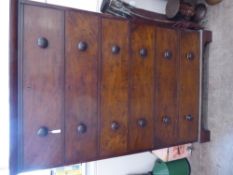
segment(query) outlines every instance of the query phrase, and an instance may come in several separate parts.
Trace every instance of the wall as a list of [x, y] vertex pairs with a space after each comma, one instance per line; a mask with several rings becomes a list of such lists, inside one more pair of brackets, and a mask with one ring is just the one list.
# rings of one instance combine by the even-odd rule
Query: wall
[[[80, 0], [67, 0], [69, 1], [63, 0], [33, 0], [38, 2], [42, 2], [59, 5], [76, 8], [83, 9], [90, 11], [95, 11], [99, 12], [99, 8], [102, 2], [102, 0], [92, 0], [90, 4], [90, 1]], [[140, 8], [146, 9], [151, 11], [155, 11], [159, 13], [165, 13], [165, 8], [167, 1], [165, 0], [148, 0], [144, 1], [140, 0], [124, 0], [124, 1], [133, 5]]]
[[232, 16], [233, 12], [233, 0], [224, 0], [223, 2], [215, 6], [209, 7], [208, 18], [208, 26], [213, 32], [213, 41], [210, 46], [209, 59], [209, 66], [208, 95], [207, 93], [208, 101], [207, 111], [208, 125], [212, 134], [210, 143], [202, 144], [196, 144], [194, 152], [191, 160], [193, 172], [192, 175], [233, 175], [233, 170], [232, 166], [233, 158], [233, 91], [233, 52], [232, 48], [233, 42], [233, 35], [232, 31], [233, 25], [233, 20]]
[[124, 1], [129, 3], [139, 8], [148, 9], [146, 10], [154, 11], [160, 13], [165, 13], [165, 8], [167, 1], [165, 0], [146, 0], [144, 1], [140, 0], [124, 0]]
[[[89, 168], [88, 170], [89, 170], [87, 175], [119, 175], [136, 174], [145, 173], [151, 171], [153, 167], [154, 163], [156, 159], [155, 156], [148, 152], [144, 153], [142, 153], [126, 156], [122, 156], [120, 157], [107, 159], [94, 162], [87, 164], [87, 168]], [[91, 169], [90, 167], [89, 169], [90, 165], [92, 166]]]

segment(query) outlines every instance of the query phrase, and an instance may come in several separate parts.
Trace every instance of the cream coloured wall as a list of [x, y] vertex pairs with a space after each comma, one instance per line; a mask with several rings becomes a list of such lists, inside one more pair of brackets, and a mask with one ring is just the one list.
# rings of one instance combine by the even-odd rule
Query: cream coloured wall
[[165, 0], [125, 0], [125, 2], [127, 2], [139, 8], [148, 9], [146, 10], [154, 11], [160, 13], [165, 13], [165, 8], [167, 1]]
[[[38, 2], [42, 2], [59, 5], [76, 8], [82, 9], [90, 11], [94, 11], [99, 12], [99, 8], [102, 2], [102, 0], [93, 0], [89, 1], [85, 0], [33, 0]], [[160, 13], [165, 13], [165, 8], [167, 1], [168, 0], [123, 0], [139, 8], [148, 9], [146, 10], [154, 11]]]

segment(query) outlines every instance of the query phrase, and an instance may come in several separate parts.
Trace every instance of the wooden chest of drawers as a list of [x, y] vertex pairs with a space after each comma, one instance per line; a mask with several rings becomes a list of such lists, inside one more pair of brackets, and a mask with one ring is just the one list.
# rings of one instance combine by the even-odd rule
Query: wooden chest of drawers
[[202, 43], [201, 31], [181, 30], [168, 27], [164, 27], [150, 22], [130, 21], [101, 14], [29, 2], [21, 2], [20, 7], [19, 27], [18, 108], [18, 138], [18, 172], [41, 168], [48, 168], [123, 155], [197, 141], [198, 137], [200, 96], [200, 78]]

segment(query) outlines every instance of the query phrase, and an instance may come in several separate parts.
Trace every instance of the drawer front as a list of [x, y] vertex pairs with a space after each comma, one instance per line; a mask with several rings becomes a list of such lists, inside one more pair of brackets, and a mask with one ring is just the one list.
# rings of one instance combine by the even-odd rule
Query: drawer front
[[127, 128], [128, 120], [128, 56], [129, 58], [128, 51], [129, 53], [128, 44], [128, 22], [121, 20], [115, 20], [104, 18], [102, 20], [102, 49], [101, 72], [101, 107], [100, 136], [100, 155], [104, 157], [106, 156], [115, 155], [125, 154], [127, 150], [127, 142], [128, 126]]
[[[23, 155], [23, 159], [22, 161], [24, 170], [53, 167], [63, 164], [64, 152], [64, 108], [63, 110], [64, 102], [64, 38], [64, 13], [61, 11], [51, 9], [25, 5], [24, 8], [24, 18], [23, 25], [24, 29], [23, 38], [23, 50], [21, 63], [22, 75], [22, 89], [23, 93], [22, 98], [22, 113]], [[55, 134], [55, 133], [48, 132], [52, 130], [60, 130], [60, 133]]]
[[178, 33], [174, 30], [161, 28], [158, 28], [157, 31], [156, 48], [157, 52], [156, 59], [156, 82], [155, 86], [156, 90], [155, 121], [155, 143], [156, 147], [163, 147], [175, 144], [176, 143], [177, 135], [176, 129], [178, 116], [177, 115], [177, 109], [178, 105], [177, 96], [177, 68], [179, 37]]
[[154, 80], [154, 56], [155, 48], [154, 50], [155, 29], [154, 27], [137, 24], [131, 24], [131, 47], [130, 70], [130, 76], [129, 105], [130, 114], [129, 127], [129, 150], [133, 152], [136, 151], [144, 150], [153, 148], [153, 132], [154, 128], [153, 112]]
[[83, 161], [92, 160], [96, 158], [98, 149], [97, 140], [97, 126], [98, 116], [97, 109], [98, 97], [97, 92], [98, 86], [97, 82], [98, 76], [98, 70], [97, 68], [99, 56], [99, 18], [96, 16], [76, 12], [68, 11], [66, 14], [66, 43], [65, 47], [66, 53], [66, 73], [65, 116], [65, 126], [66, 130], [65, 141], [65, 152], [66, 162], [72, 163]]
[[200, 67], [200, 44], [199, 37], [200, 37], [198, 32], [181, 32], [180, 59], [180, 67], [179, 78], [180, 82], [179, 89], [179, 138], [180, 142], [187, 142], [196, 141], [198, 136], [198, 128], [199, 106], [199, 89]]

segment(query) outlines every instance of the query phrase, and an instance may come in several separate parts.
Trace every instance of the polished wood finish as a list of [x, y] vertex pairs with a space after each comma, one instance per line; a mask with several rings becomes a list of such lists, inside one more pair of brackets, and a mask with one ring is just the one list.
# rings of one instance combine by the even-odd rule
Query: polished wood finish
[[[64, 104], [64, 100], [63, 96], [64, 92], [64, 24], [64, 13], [61, 11], [51, 9], [32, 6], [24, 6], [24, 16], [23, 51], [21, 60], [22, 82], [22, 107], [22, 111], [23, 151], [23, 169], [47, 168], [62, 165], [64, 156], [64, 112], [63, 108]], [[46, 127], [50, 130], [61, 129], [61, 134], [53, 134], [49, 133], [46, 137], [41, 137], [36, 134], [40, 127]], [[47, 38], [49, 42], [48, 48], [44, 49], [40, 48], [37, 44], [37, 39], [42, 36]]]
[[[19, 105], [18, 123], [16, 128], [19, 138], [17, 151], [12, 147], [14, 153], [20, 153], [16, 156], [18, 163], [18, 172], [40, 168], [46, 168], [77, 163], [123, 155], [197, 141], [198, 131], [200, 79], [200, 39], [205, 40], [209, 35], [201, 37], [201, 32], [196, 31], [176, 30], [172, 28], [163, 28], [156, 23], [135, 20], [129, 21], [115, 17], [73, 9], [26, 1], [21, 3], [19, 33], [19, 69], [14, 68], [10, 75], [18, 74], [19, 79], [18, 94], [18, 102], [11, 112]], [[53, 134], [49, 131], [61, 128], [61, 133]], [[12, 59], [12, 67], [16, 64], [17, 60]], [[17, 85], [16, 79], [10, 83]], [[13, 87], [10, 93], [14, 94]], [[13, 104], [15, 99], [11, 99]]]
[[[131, 48], [130, 52], [131, 54], [129, 68], [130, 72], [130, 76], [129, 103], [130, 103], [129, 108], [130, 111], [129, 116], [130, 117], [129, 124], [129, 150], [132, 151], [147, 150], [153, 148], [153, 132], [154, 128], [153, 117], [154, 83], [153, 85], [154, 75], [154, 61], [155, 51], [154, 47], [155, 39], [155, 28], [152, 26], [143, 25], [135, 23], [136, 24], [131, 24], [131, 38], [130, 40], [131, 44]], [[144, 55], [140, 54], [141, 49], [145, 49], [147, 53]], [[145, 122], [145, 124], [141, 123], [140, 125], [140, 120]]]
[[[65, 144], [66, 162], [75, 162], [89, 160], [96, 158], [98, 149], [97, 140], [97, 123], [98, 119], [97, 114], [97, 101], [98, 103], [97, 85], [98, 73], [97, 68], [99, 57], [99, 18], [96, 16], [84, 14], [72, 11], [68, 11], [66, 14], [66, 32], [65, 36], [66, 64], [66, 78], [65, 117]], [[86, 48], [79, 50], [79, 44], [79, 43], [86, 43]]]
[[[177, 128], [178, 106], [178, 96], [177, 81], [178, 83], [177, 75], [179, 56], [179, 33], [176, 31], [171, 29], [157, 28], [157, 33], [156, 48], [157, 52], [156, 57], [156, 76], [155, 81], [156, 95], [155, 100], [156, 98], [155, 121], [155, 143], [156, 147], [164, 147], [175, 144], [177, 140]], [[170, 120], [167, 122], [165, 121], [166, 117]], [[170, 53], [169, 57], [166, 56], [166, 53]]]
[[17, 54], [18, 48], [18, 33], [17, 29], [18, 23], [18, 1], [16, 0], [10, 0], [10, 25], [9, 30], [10, 28], [9, 34], [10, 32], [9, 41], [9, 70], [10, 68], [9, 75], [9, 84], [10, 90], [9, 88], [10, 94], [9, 100], [10, 104], [10, 114], [9, 118], [10, 124], [10, 141], [9, 148], [10, 152], [9, 163], [9, 174], [12, 175], [16, 175], [18, 171], [18, 142], [18, 121], [19, 123], [18, 116], [18, 103], [17, 105], [18, 99], [18, 68], [17, 69], [18, 63]]
[[[179, 86], [179, 128], [178, 126], [179, 134], [179, 142], [192, 142], [197, 140], [198, 136], [198, 129], [199, 107], [199, 96], [200, 62], [200, 37], [197, 32], [189, 31], [182, 31], [180, 41], [180, 53]], [[189, 53], [193, 53], [193, 57], [191, 60], [187, 57]], [[186, 115], [191, 115], [193, 119], [187, 120]]]
[[208, 51], [209, 45], [212, 41], [212, 32], [210, 31], [202, 31], [202, 72], [202, 85], [201, 90], [202, 88], [201, 105], [201, 114], [200, 118], [201, 122], [201, 129], [200, 133], [199, 142], [202, 143], [209, 142], [211, 138], [211, 134], [210, 130], [207, 129], [207, 124], [208, 102], [208, 86], [209, 82], [208, 80], [209, 72], [209, 68], [208, 66], [209, 60], [207, 56], [208, 55]]
[[[100, 120], [101, 118], [100, 129], [100, 155], [103, 156], [118, 155], [123, 154], [127, 152], [128, 118], [128, 80], [129, 44], [128, 34], [129, 26], [127, 21], [119, 20], [115, 20], [104, 18], [102, 20], [102, 45], [101, 76], [101, 104], [100, 108], [101, 112]], [[119, 46], [120, 50], [118, 54], [112, 53], [112, 46], [115, 45]], [[110, 126], [116, 122], [119, 126], [116, 130]]]

